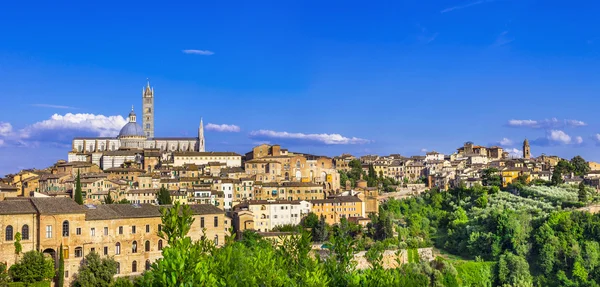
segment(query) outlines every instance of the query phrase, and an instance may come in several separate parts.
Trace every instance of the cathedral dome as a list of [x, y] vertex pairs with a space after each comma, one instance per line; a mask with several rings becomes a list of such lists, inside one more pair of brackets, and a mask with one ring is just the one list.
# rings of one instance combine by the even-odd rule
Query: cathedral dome
[[129, 114], [129, 122], [120, 130], [119, 134], [119, 138], [124, 137], [145, 137], [145, 134], [142, 127], [136, 122], [136, 116], [134, 112], [132, 106], [132, 110]]
[[121, 129], [119, 133], [119, 137], [128, 137], [135, 136], [144, 137], [145, 135], [143, 129], [140, 125], [135, 122], [129, 122]]

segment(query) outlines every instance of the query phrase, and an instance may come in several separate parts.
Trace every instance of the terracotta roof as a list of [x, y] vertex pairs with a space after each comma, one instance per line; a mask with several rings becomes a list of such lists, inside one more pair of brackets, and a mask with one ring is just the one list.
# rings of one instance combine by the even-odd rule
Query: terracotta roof
[[362, 202], [358, 197], [352, 196], [338, 196], [340, 197], [336, 197], [318, 200], [309, 200], [310, 202], [314, 204], [325, 203], [332, 203], [351, 202]]
[[0, 190], [15, 190], [16, 192], [17, 188], [17, 187], [11, 185], [5, 184], [0, 182]]
[[241, 155], [234, 152], [173, 152], [173, 156], [240, 156], [241, 158]]

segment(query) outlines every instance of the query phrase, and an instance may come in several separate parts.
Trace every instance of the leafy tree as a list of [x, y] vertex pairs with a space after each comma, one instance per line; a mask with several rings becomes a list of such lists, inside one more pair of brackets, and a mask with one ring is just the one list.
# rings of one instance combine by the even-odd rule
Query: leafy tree
[[498, 280], [501, 286], [532, 286], [532, 279], [531, 275], [529, 271], [529, 265], [526, 259], [522, 257], [515, 255], [509, 252], [501, 256], [498, 262]]
[[101, 258], [96, 252], [92, 252], [85, 256], [83, 262], [80, 266], [74, 282], [73, 281], [73, 286], [78, 287], [93, 287], [91, 286], [106, 287], [111, 286], [114, 280], [113, 278], [117, 271], [117, 262], [112, 258]]
[[327, 240], [328, 236], [328, 228], [327, 224], [323, 215], [322, 214], [319, 221], [312, 229], [312, 237], [314, 241], [318, 242], [322, 242]]
[[17, 232], [14, 237], [15, 242], [14, 243], [15, 250], [15, 254], [18, 255], [22, 252], [22, 243], [21, 245], [22, 236], [20, 232]]
[[588, 199], [587, 195], [587, 191], [586, 191], [584, 182], [582, 181], [581, 181], [578, 187], [578, 198], [579, 202], [586, 203], [587, 203]]
[[566, 174], [574, 171], [573, 166], [569, 161], [563, 160], [561, 159], [557, 164], [555, 167], [555, 171], [557, 168], [561, 174]]
[[7, 271], [7, 265], [2, 262], [0, 262], [0, 286], [7, 286], [7, 285], [9, 281], [9, 277]]
[[80, 205], [84, 204], [83, 203], [83, 199], [81, 183], [80, 178], [80, 172], [78, 171], [76, 179], [76, 183], [74, 200]]
[[112, 287], [133, 287], [135, 286], [133, 282], [130, 279], [122, 277], [118, 277], [111, 286]]
[[158, 193], [158, 195], [157, 197], [159, 205], [168, 205], [172, 204], [172, 202], [169, 190], [163, 187], [161, 187]]
[[551, 179], [551, 185], [556, 186], [560, 185], [560, 184], [564, 183], [563, 176], [561, 171], [562, 170], [556, 167], [553, 171], [553, 173]]
[[578, 176], [583, 176], [589, 173], [590, 169], [590, 168], [587, 162], [582, 157], [578, 155], [578, 156], [573, 157], [570, 162], [571, 168], [572, 166], [572, 171]]
[[115, 203], [119, 204], [128, 204], [132, 203], [128, 200], [124, 198], [119, 201]]
[[110, 191], [104, 198], [104, 204], [114, 204], [115, 202], [110, 193]]
[[57, 282], [57, 287], [63, 287], [64, 285], [64, 253], [63, 246], [61, 243], [59, 251], [59, 264], [58, 269], [56, 274]]
[[485, 186], [500, 186], [502, 185], [502, 181], [500, 176], [498, 173], [498, 169], [492, 167], [483, 170], [482, 179], [482, 184]]
[[319, 220], [319, 218], [315, 213], [311, 212], [310, 212], [302, 219], [301, 224], [303, 227], [308, 228], [313, 228], [318, 224]]
[[54, 263], [51, 258], [46, 258], [43, 253], [34, 250], [25, 253], [19, 262], [11, 266], [9, 270], [9, 274], [13, 281], [18, 282], [31, 283], [50, 280], [55, 276]]

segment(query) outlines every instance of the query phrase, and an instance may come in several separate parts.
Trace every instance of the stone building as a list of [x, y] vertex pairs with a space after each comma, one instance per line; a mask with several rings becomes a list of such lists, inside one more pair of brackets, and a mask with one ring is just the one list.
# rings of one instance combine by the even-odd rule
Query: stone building
[[[96, 252], [102, 257], [113, 257], [118, 263], [118, 276], [128, 276], [139, 275], [161, 256], [161, 250], [168, 243], [157, 236], [161, 223], [159, 206], [144, 204], [129, 205], [125, 204], [80, 206], [69, 198], [31, 198], [0, 201], [0, 259], [10, 267], [17, 259], [14, 252], [14, 237], [17, 232], [21, 232], [23, 251], [37, 250], [49, 255], [57, 262], [61, 244], [65, 262], [65, 285], [71, 282], [83, 258], [91, 252]], [[188, 235], [195, 241], [203, 236], [215, 242], [219, 246], [223, 244], [229, 225], [222, 210], [210, 205], [190, 205], [195, 220]]]

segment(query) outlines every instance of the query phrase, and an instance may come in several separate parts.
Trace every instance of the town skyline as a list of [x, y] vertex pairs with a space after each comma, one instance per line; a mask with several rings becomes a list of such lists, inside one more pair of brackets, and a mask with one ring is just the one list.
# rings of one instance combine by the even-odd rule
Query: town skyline
[[[205, 8], [189, 2], [190, 12], [166, 9], [157, 3], [121, 4], [117, 13], [110, 2], [92, 9], [86, 2], [62, 9], [42, 3], [29, 10], [20, 3], [10, 3], [0, 14], [0, 24], [22, 23], [13, 29], [0, 32], [5, 42], [0, 49], [0, 91], [3, 101], [0, 111], [0, 176], [27, 168], [43, 168], [65, 157], [74, 136], [116, 136], [126, 121], [132, 104], [141, 113], [140, 92], [148, 78], [156, 90], [155, 136], [186, 137], [195, 135], [201, 117], [205, 120], [206, 150], [244, 153], [260, 142], [278, 143], [303, 152], [332, 156], [348, 153], [358, 156], [369, 154], [423, 155], [426, 150], [450, 154], [467, 141], [486, 146], [498, 145], [519, 155], [524, 138], [531, 142], [533, 157], [543, 154], [571, 158], [577, 155], [599, 162], [600, 127], [594, 115], [600, 85], [593, 80], [599, 62], [593, 3], [571, 8], [578, 13], [563, 13], [563, 8], [551, 3], [540, 10], [526, 2], [498, 1], [455, 2], [348, 5], [339, 11], [337, 5], [313, 3], [245, 6], [214, 4]], [[144, 21], [130, 15], [160, 15], [164, 21]], [[552, 21], [560, 16], [563, 22]]]

